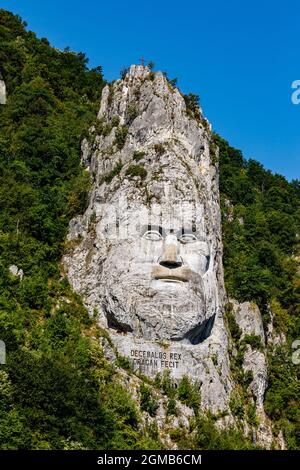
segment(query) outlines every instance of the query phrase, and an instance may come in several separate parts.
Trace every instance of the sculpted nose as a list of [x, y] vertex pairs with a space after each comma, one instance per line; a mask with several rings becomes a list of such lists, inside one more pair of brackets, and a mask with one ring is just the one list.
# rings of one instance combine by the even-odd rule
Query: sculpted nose
[[179, 245], [176, 236], [172, 235], [168, 235], [165, 240], [162, 255], [159, 261], [159, 264], [167, 268], [172, 269], [179, 267], [183, 264], [179, 256]]

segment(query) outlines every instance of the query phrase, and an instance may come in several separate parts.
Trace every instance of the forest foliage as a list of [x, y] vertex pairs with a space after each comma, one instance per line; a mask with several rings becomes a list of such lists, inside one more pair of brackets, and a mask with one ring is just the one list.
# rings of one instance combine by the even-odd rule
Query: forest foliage
[[[79, 296], [72, 291], [61, 271], [59, 262], [63, 253], [65, 237], [70, 217], [85, 210], [90, 179], [80, 166], [80, 145], [96, 115], [104, 82], [101, 67], [89, 69], [85, 54], [52, 48], [46, 38], [38, 39], [20, 18], [0, 9], [0, 72], [6, 83], [8, 96], [7, 104], [0, 107], [0, 337], [7, 345], [7, 364], [0, 366], [0, 449], [152, 449], [162, 447], [155, 428], [141, 428], [141, 411], [147, 410], [154, 416], [158, 405], [146, 385], [140, 387], [140, 408], [118, 381], [116, 367], [106, 361], [99, 343], [100, 331], [94, 319], [89, 317]], [[285, 367], [292, 339], [299, 337], [299, 280], [297, 266], [300, 208], [300, 183], [296, 181], [289, 183], [281, 175], [274, 175], [252, 160], [246, 161], [239, 150], [234, 149], [218, 135], [214, 140], [220, 148], [220, 185], [222, 198], [225, 276], [229, 295], [241, 301], [248, 300], [257, 302], [267, 319], [270, 304], [273, 310], [275, 326], [288, 336], [288, 346], [281, 348], [281, 354], [270, 356], [270, 380], [266, 409], [279, 426], [285, 426], [289, 447], [299, 447], [299, 410], [295, 366]], [[221, 433], [215, 426], [213, 418], [197, 415], [193, 440], [188, 440], [174, 431], [174, 440], [184, 448], [253, 448], [252, 444], [236, 430]], [[177, 392], [177, 398], [197, 409], [197, 397], [188, 383], [183, 382]], [[167, 387], [170, 414], [176, 413], [176, 403], [171, 389]], [[23, 280], [8, 271], [11, 264], [23, 269]]]
[[214, 135], [214, 143], [219, 146], [220, 183], [224, 255], [224, 265], [226, 289], [229, 296], [241, 301], [256, 302], [262, 312], [265, 330], [272, 317], [275, 333], [286, 336], [286, 343], [274, 348], [269, 348], [269, 379], [264, 408], [276, 424], [277, 430], [283, 429], [288, 449], [300, 449], [300, 408], [299, 404], [300, 390], [300, 366], [292, 362], [292, 342], [300, 339], [300, 238], [300, 180], [294, 180], [289, 182], [282, 176], [265, 169], [260, 163], [252, 159], [246, 160], [240, 151], [232, 147], [218, 135]]

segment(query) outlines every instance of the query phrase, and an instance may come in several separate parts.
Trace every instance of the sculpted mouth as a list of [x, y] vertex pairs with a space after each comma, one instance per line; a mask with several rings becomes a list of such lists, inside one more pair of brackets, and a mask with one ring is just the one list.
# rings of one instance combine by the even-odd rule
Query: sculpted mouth
[[189, 268], [185, 267], [180, 267], [172, 269], [169, 269], [163, 266], [154, 266], [152, 270], [152, 277], [157, 280], [162, 280], [166, 282], [176, 282], [180, 283], [189, 281], [191, 277], [191, 271]]

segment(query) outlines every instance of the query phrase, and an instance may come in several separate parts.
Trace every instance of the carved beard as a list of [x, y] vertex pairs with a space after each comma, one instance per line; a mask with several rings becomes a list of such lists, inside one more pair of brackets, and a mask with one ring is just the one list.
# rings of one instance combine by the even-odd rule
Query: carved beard
[[151, 265], [123, 265], [119, 258], [113, 254], [103, 264], [100, 293], [103, 309], [106, 315], [109, 327], [121, 332], [130, 332], [149, 340], [169, 340], [176, 341], [185, 340], [193, 344], [198, 344], [209, 336], [212, 328], [216, 311], [216, 296], [212, 293], [205, 293], [205, 287], [201, 275], [196, 275], [188, 282], [177, 284], [160, 281], [151, 280]]

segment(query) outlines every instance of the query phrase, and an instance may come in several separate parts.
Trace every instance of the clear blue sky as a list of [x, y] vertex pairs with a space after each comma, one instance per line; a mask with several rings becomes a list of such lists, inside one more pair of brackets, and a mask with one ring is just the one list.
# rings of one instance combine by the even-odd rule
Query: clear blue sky
[[267, 167], [292, 179], [300, 178], [300, 105], [293, 105], [291, 101], [291, 82], [300, 79], [300, 1], [230, 0], [187, 0], [181, 2], [177, 0], [126, 1], [76, 0], [1, 0], [0, 6], [21, 15], [31, 29], [40, 37], [47, 37], [55, 47], [62, 48], [69, 46], [73, 50], [85, 52], [90, 59], [90, 66], [102, 65], [105, 77], [109, 80], [118, 78], [121, 67], [137, 62], [141, 56], [156, 63], [156, 69], [167, 71], [171, 79], [177, 76], [179, 86], [183, 91], [199, 94], [205, 114], [218, 132], [234, 146], [240, 148], [245, 156], [257, 159]]

